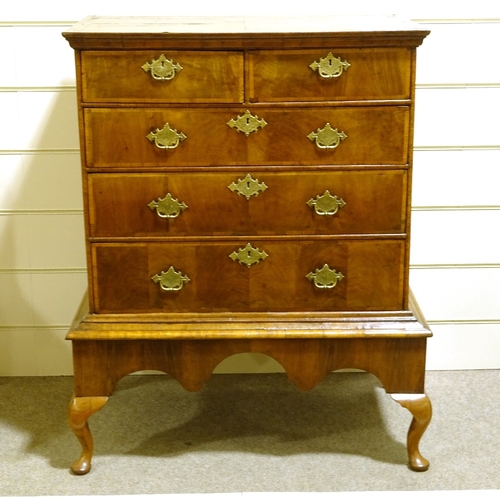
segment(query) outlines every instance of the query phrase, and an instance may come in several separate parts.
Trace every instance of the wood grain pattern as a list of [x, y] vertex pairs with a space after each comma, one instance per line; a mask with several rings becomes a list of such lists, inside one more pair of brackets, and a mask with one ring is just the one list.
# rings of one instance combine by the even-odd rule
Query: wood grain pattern
[[83, 102], [90, 102], [171, 102], [208, 102], [237, 103], [243, 101], [243, 53], [222, 51], [223, 52], [196, 51], [167, 51], [164, 57], [181, 65], [182, 69], [173, 79], [165, 81], [155, 80], [150, 73], [143, 70], [142, 66], [158, 58], [164, 52], [154, 51], [130, 51], [125, 54], [120, 51], [85, 51], [82, 56]]
[[[272, 171], [250, 171], [253, 179], [265, 184], [268, 189], [249, 199], [229, 189], [230, 185], [245, 178], [249, 171], [157, 174], [89, 174], [90, 235], [94, 238], [113, 237], [162, 237], [199, 235], [220, 236], [303, 234], [403, 234], [406, 226], [406, 192], [407, 170], [308, 171], [282, 172]], [[175, 218], [162, 218], [148, 206], [150, 202], [165, 197], [168, 193], [188, 207]], [[346, 202], [335, 215], [319, 215], [306, 202], [324, 194], [326, 190]]]
[[[248, 101], [253, 102], [326, 101], [346, 100], [409, 99], [411, 75], [409, 65], [411, 54], [407, 49], [337, 49], [333, 47], [327, 51], [315, 50], [249, 51], [247, 71], [248, 89]], [[347, 62], [351, 65], [338, 77], [327, 79], [323, 78], [309, 67], [310, 63], [325, 57], [330, 52], [335, 57]]]
[[[246, 240], [200, 242], [189, 240], [161, 244], [153, 243], [94, 244], [92, 263], [95, 285], [95, 311], [102, 313], [179, 312], [223, 312], [397, 310], [403, 309], [402, 280], [404, 268], [403, 261], [405, 250], [403, 240], [261, 240], [252, 237], [251, 245], [268, 254], [267, 258], [249, 268], [231, 259], [230, 254], [246, 246]], [[190, 281], [179, 291], [163, 291], [151, 278], [171, 267], [189, 277]], [[333, 289], [318, 289], [305, 277], [311, 272], [321, 269], [326, 264], [345, 276]]]
[[238, 353], [257, 352], [271, 356], [283, 366], [290, 380], [302, 390], [311, 390], [331, 371], [348, 368], [357, 368], [371, 372], [380, 379], [388, 393], [422, 393], [424, 380], [423, 373], [425, 358], [422, 348], [426, 338], [412, 339], [391, 338], [351, 339], [257, 339], [181, 340], [118, 340], [73, 341], [73, 350], [75, 358], [75, 396], [110, 396], [118, 380], [127, 374], [147, 369], [163, 371], [173, 376], [186, 390], [198, 391], [209, 378], [217, 365], [225, 358]]
[[[408, 161], [409, 107], [403, 106], [343, 107], [283, 108], [247, 107], [252, 113], [268, 123], [265, 127], [247, 136], [229, 127], [227, 122], [245, 114], [246, 108], [224, 108], [130, 108], [126, 109], [94, 108], [84, 110], [87, 163], [88, 168], [123, 168], [146, 169], [161, 167], [236, 165], [353, 165], [406, 165]], [[328, 123], [348, 136], [336, 149], [321, 149], [307, 138], [310, 133], [324, 127]], [[173, 129], [183, 133], [187, 138], [174, 149], [160, 149], [146, 138], [149, 133], [163, 128], [166, 123]]]

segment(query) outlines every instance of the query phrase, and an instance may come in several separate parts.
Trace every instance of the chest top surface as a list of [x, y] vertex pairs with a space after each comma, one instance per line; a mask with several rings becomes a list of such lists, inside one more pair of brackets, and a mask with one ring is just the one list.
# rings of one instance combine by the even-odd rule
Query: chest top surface
[[195, 45], [213, 48], [225, 48], [231, 46], [235, 48], [291, 48], [324, 46], [334, 43], [338, 46], [400, 46], [415, 47], [420, 45], [429, 32], [417, 24], [391, 16], [343, 16], [269, 17], [250, 16], [234, 17], [107, 17], [89, 16], [63, 33], [74, 49], [90, 48], [99, 49], [152, 47], [157, 46], [173, 46], [186, 47]]

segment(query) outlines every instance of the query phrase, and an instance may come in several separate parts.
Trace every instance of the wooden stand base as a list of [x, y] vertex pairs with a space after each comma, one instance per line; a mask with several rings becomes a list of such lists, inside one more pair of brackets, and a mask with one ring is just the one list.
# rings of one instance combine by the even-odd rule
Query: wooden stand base
[[289, 379], [302, 390], [310, 390], [332, 371], [349, 368], [365, 370], [377, 376], [387, 392], [413, 415], [407, 442], [410, 468], [417, 471], [426, 471], [430, 463], [419, 453], [418, 444], [432, 416], [431, 404], [424, 391], [426, 340], [431, 334], [423, 320], [410, 311], [375, 317], [362, 316], [343, 318], [332, 315], [320, 318], [291, 318], [287, 320], [272, 315], [247, 321], [243, 318], [204, 317], [202, 322], [196, 320], [180, 322], [179, 318], [155, 317], [140, 323], [132, 323], [125, 317], [86, 316], [74, 324], [68, 336], [73, 345], [74, 373], [74, 393], [69, 410], [69, 424], [82, 446], [82, 454], [70, 469], [76, 474], [85, 474], [90, 471], [93, 448], [92, 437], [87, 424], [88, 418], [105, 404], [118, 382], [124, 375], [143, 370], [158, 370], [170, 374], [188, 391], [198, 391], [209, 378], [214, 369], [223, 359], [234, 354], [258, 352], [271, 356], [282, 365]]

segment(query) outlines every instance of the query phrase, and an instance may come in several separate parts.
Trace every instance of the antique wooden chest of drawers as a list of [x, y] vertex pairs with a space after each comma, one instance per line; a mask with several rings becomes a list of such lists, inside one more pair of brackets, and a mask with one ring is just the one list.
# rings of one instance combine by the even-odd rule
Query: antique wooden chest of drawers
[[173, 375], [187, 390], [198, 390], [221, 360], [235, 353], [258, 352], [274, 357], [298, 387], [311, 390], [329, 371], [345, 368], [368, 370], [380, 379], [388, 393], [414, 415], [407, 438], [410, 468], [426, 471], [429, 463], [419, 454], [418, 443], [431, 418], [431, 405], [424, 391], [426, 340], [431, 334], [412, 297], [408, 285], [414, 91], [416, 50], [428, 32], [417, 26], [390, 18], [225, 18], [197, 19], [88, 17], [64, 34], [76, 53], [76, 62], [89, 282], [88, 304], [78, 315], [68, 335], [73, 345], [75, 386], [69, 412], [69, 422], [82, 446], [82, 455], [71, 467], [79, 475], [89, 471], [93, 447], [87, 419], [105, 403], [120, 377], [139, 370], [154, 369]]

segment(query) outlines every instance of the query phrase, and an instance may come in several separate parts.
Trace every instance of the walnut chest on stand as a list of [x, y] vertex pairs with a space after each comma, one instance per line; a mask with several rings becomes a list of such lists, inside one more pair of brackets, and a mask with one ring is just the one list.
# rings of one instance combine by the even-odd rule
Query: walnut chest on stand
[[416, 25], [385, 17], [257, 18], [134, 18], [88, 17], [63, 34], [75, 50], [88, 270], [88, 304], [75, 319], [67, 338], [73, 342], [74, 390], [68, 420], [82, 447], [82, 455], [71, 467], [76, 475], [90, 471], [93, 445], [87, 419], [105, 404], [120, 377], [140, 370], [161, 370], [173, 376], [186, 390], [198, 391], [218, 364], [233, 353], [262, 352], [278, 361], [298, 388], [311, 389], [332, 370], [348, 368], [367, 370], [379, 378], [387, 393], [413, 414], [407, 442], [410, 468], [425, 471], [429, 462], [419, 454], [418, 444], [431, 418], [431, 404], [424, 391], [426, 342], [431, 334], [409, 290], [409, 251], [413, 128], [416, 49], [429, 32]]

